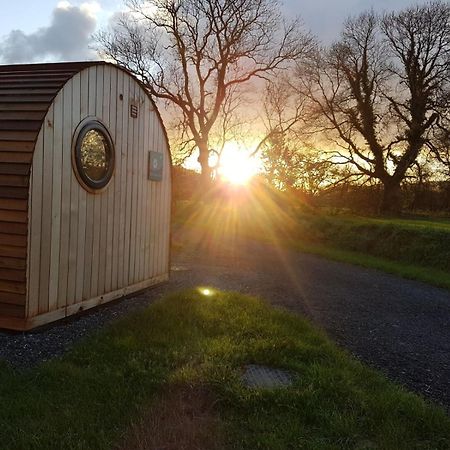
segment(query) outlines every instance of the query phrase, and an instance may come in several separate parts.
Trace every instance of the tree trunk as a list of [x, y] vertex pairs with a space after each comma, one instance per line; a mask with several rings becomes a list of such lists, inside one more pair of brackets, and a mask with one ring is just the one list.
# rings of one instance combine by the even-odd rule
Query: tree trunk
[[212, 185], [212, 170], [209, 164], [209, 151], [207, 143], [199, 143], [198, 146], [199, 150], [199, 154], [198, 161], [200, 165], [201, 169], [201, 173], [199, 191], [200, 196], [205, 196], [210, 192]]
[[384, 189], [380, 207], [380, 212], [384, 214], [397, 214], [401, 212], [402, 206], [402, 195], [400, 183], [395, 181], [390, 180], [383, 182]]

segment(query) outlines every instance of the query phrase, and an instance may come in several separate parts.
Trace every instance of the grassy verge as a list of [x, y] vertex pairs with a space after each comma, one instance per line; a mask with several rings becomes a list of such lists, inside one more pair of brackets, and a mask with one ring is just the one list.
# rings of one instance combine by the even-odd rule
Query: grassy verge
[[306, 214], [298, 219], [298, 227], [295, 231], [295, 238], [286, 239], [287, 245], [301, 251], [317, 254], [335, 260], [377, 269], [403, 277], [428, 283], [443, 288], [450, 289], [450, 229], [448, 221], [440, 221], [368, 218], [349, 216], [338, 217], [318, 215], [314, 216]]
[[313, 244], [300, 240], [290, 240], [285, 243], [286, 246], [302, 252], [319, 255], [329, 259], [348, 263], [378, 270], [405, 278], [423, 282], [446, 289], [450, 289], [450, 275], [448, 272], [436, 269], [424, 267], [413, 264], [408, 264], [370, 255], [360, 252], [345, 250], [328, 245], [322, 244]]
[[372, 218], [353, 216], [330, 216], [319, 214], [300, 214], [297, 218], [299, 226], [299, 231], [308, 233], [321, 242], [345, 250], [354, 251], [393, 261], [447, 272], [450, 277], [450, 223], [442, 221], [393, 219], [389, 218]]
[[[216, 448], [249, 449], [277, 449], [300, 448], [315, 449], [372, 448], [395, 449], [450, 449], [450, 420], [441, 409], [389, 382], [378, 373], [364, 366], [336, 347], [322, 334], [297, 316], [271, 308], [260, 300], [232, 293], [213, 292], [207, 296], [194, 290], [173, 295], [141, 312], [118, 322], [85, 341], [64, 357], [25, 372], [16, 372], [6, 367], [0, 369], [0, 440], [2, 449], [75, 449], [148, 448], [183, 448], [187, 441], [208, 449], [212, 432]], [[248, 363], [257, 363], [290, 370], [297, 374], [294, 385], [284, 390], [247, 389], [240, 381], [241, 368]], [[162, 433], [167, 417], [172, 420], [171, 433]], [[191, 410], [181, 418], [172, 412], [187, 407]], [[191, 427], [199, 429], [197, 434], [192, 432]], [[185, 425], [178, 428], [175, 420]]]
[[303, 208], [299, 211], [283, 203], [257, 198], [248, 201], [243, 205], [224, 202], [206, 206], [189, 204], [183, 208], [178, 208], [174, 217], [174, 224], [176, 228], [198, 229], [213, 240], [219, 241], [233, 234], [237, 237], [255, 239], [340, 261], [380, 270], [406, 278], [417, 280], [450, 290], [450, 221], [445, 219], [433, 219], [376, 218], [345, 215], [327, 215], [311, 209]]

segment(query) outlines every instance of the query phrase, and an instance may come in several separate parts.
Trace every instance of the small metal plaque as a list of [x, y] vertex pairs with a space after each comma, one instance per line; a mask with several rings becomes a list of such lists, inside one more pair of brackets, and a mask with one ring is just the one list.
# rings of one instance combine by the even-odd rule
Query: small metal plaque
[[163, 175], [163, 154], [158, 152], [150, 151], [149, 154], [149, 179], [153, 181], [162, 181]]
[[294, 378], [293, 374], [287, 371], [259, 365], [248, 365], [244, 367], [244, 372], [241, 378], [245, 385], [250, 388], [268, 388], [266, 389], [283, 388], [292, 385]]

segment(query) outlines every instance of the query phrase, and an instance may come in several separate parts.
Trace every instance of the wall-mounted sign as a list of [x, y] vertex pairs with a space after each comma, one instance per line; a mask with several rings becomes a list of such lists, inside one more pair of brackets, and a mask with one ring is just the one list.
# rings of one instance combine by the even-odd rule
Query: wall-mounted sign
[[149, 151], [149, 180], [156, 181], [162, 181], [163, 175], [163, 153], [153, 152], [155, 151]]

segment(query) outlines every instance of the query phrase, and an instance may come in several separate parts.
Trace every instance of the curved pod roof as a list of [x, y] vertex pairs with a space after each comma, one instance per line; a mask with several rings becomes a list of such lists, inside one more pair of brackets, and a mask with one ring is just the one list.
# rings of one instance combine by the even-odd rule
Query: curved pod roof
[[[136, 78], [124, 68], [102, 61], [90, 62], [62, 63], [15, 65], [0, 66], [0, 198], [28, 198], [25, 190], [19, 189], [27, 186], [27, 175], [29, 175], [33, 150], [45, 116], [57, 94], [72, 77], [86, 68], [96, 65], [110, 65], [118, 68], [134, 78]], [[137, 80], [146, 91], [145, 87]]]

